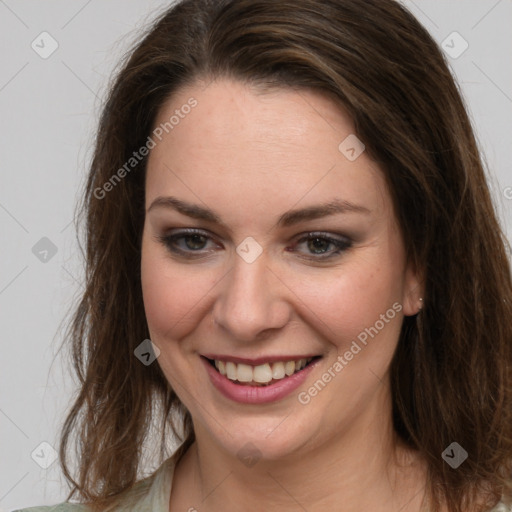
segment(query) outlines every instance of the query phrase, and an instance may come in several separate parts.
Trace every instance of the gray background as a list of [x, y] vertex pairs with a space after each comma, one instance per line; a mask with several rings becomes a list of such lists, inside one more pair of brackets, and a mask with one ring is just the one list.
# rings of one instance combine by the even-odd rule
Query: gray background
[[[0, 0], [0, 105], [1, 161], [0, 220], [2, 241], [0, 280], [0, 306], [2, 341], [0, 376], [1, 395], [0, 400], [0, 512], [23, 506], [53, 504], [66, 498], [66, 491], [57, 461], [52, 464], [52, 447], [58, 448], [58, 431], [73, 394], [74, 383], [62, 353], [58, 353], [69, 308], [81, 291], [82, 266], [72, 223], [74, 208], [90, 157], [95, 124], [111, 73], [119, 59], [149, 21], [172, 2], [132, 0], [32, 0]], [[512, 0], [460, 0], [456, 1], [406, 0], [406, 4], [444, 48], [451, 53], [450, 62], [464, 93], [490, 173], [490, 185], [508, 237], [512, 241], [512, 173], [511, 169], [512, 99], [512, 30]], [[57, 50], [49, 56], [43, 54], [52, 50], [52, 44], [58, 44]], [[469, 47], [459, 56], [465, 45], [464, 39]]]

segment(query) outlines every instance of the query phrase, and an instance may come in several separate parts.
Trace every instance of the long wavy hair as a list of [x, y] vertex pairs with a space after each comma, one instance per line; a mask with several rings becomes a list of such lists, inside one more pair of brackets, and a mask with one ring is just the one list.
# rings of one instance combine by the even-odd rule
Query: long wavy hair
[[[160, 460], [169, 453], [169, 439], [175, 435], [184, 450], [195, 440], [190, 417], [156, 363], [145, 367], [134, 355], [135, 348], [149, 336], [140, 283], [141, 238], [144, 221], [145, 158], [132, 162], [133, 152], [146, 145], [159, 111], [175, 92], [202, 79], [231, 78], [256, 86], [315, 90], [328, 94], [349, 113], [367, 152], [384, 172], [409, 259], [424, 271], [424, 308], [419, 315], [405, 318], [391, 368], [394, 432], [428, 461], [427, 495], [432, 512], [446, 502], [450, 512], [462, 512], [485, 496], [484, 511], [512, 493], [512, 289], [508, 245], [492, 203], [481, 158], [463, 100], [441, 52], [431, 36], [405, 8], [393, 0], [183, 0], [167, 9], [123, 60], [110, 87], [99, 125], [94, 153], [80, 210], [85, 226], [86, 286], [69, 328], [71, 352], [80, 387], [63, 426], [60, 451], [61, 464], [72, 489], [70, 495], [98, 510], [113, 506], [139, 478], [151, 426], [160, 428]], [[453, 470], [440, 455], [455, 440], [469, 453], [466, 462]], [[72, 470], [69, 457], [72, 446], [78, 461]], [[130, 162], [130, 172], [117, 171]]]

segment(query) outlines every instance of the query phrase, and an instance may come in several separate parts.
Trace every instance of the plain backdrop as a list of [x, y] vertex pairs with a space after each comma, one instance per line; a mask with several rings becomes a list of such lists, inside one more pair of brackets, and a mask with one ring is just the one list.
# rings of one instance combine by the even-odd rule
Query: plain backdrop
[[[0, 215], [1, 237], [0, 304], [2, 344], [0, 364], [0, 512], [33, 505], [53, 504], [65, 499], [67, 490], [54, 455], [58, 445], [58, 432], [75, 389], [70, 369], [58, 349], [63, 339], [63, 330], [70, 306], [81, 292], [82, 264], [73, 223], [74, 210], [90, 158], [94, 131], [110, 75], [123, 54], [141, 34], [145, 26], [171, 2], [138, 0], [0, 0], [0, 154], [1, 158]], [[512, 240], [512, 31], [512, 0], [403, 0], [444, 49], [463, 91], [489, 171], [490, 186], [508, 237]]]

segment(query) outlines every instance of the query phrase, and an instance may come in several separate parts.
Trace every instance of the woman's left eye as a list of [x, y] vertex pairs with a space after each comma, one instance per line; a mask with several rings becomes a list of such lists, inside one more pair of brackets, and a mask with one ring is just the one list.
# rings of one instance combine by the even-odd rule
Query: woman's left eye
[[307, 253], [304, 257], [313, 260], [326, 260], [347, 250], [352, 246], [352, 241], [344, 237], [337, 238], [323, 233], [318, 233], [312, 232], [299, 239], [294, 246], [292, 252], [295, 252], [295, 247], [302, 245], [306, 246]]

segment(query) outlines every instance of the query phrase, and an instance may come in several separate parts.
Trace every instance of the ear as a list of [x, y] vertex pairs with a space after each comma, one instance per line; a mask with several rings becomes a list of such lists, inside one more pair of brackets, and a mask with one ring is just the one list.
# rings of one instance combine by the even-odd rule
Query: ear
[[419, 270], [416, 265], [410, 260], [406, 268], [404, 283], [402, 302], [403, 306], [403, 311], [405, 316], [413, 316], [419, 313], [424, 304], [424, 272]]

